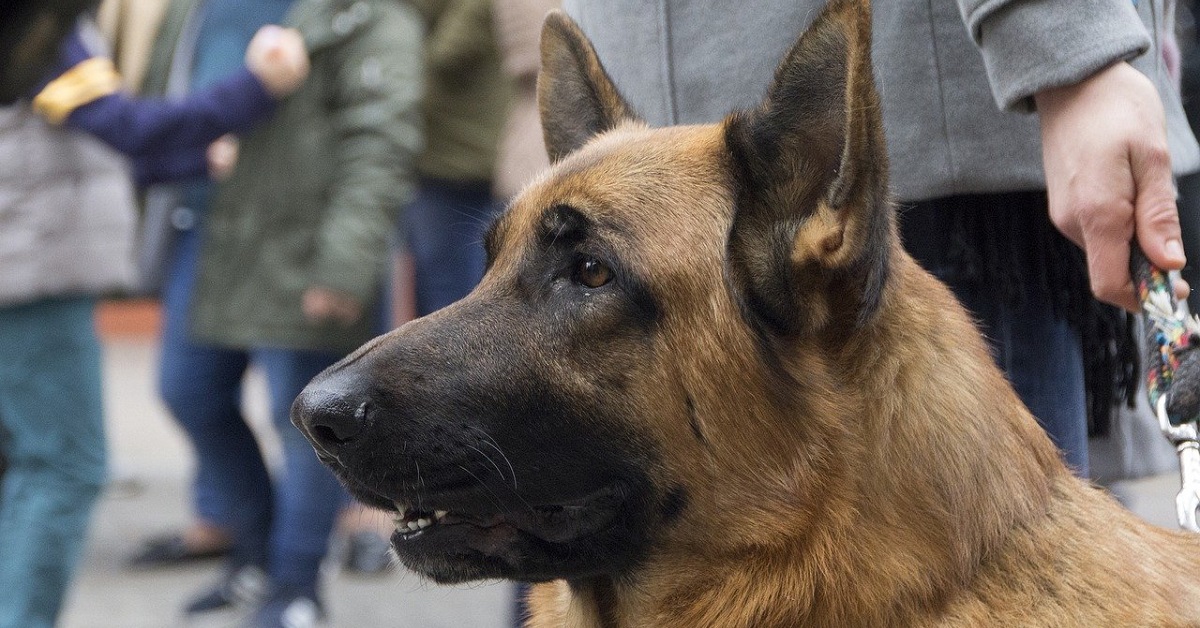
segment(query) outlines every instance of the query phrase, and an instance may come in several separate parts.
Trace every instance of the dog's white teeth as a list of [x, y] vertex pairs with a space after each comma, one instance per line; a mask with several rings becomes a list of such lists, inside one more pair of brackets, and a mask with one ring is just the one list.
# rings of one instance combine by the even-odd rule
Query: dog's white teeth
[[448, 511], [444, 510], [438, 510], [434, 512], [435, 520], [439, 521], [443, 519], [448, 515]]
[[419, 529], [423, 529], [433, 524], [433, 521], [427, 518], [422, 518], [417, 520], [417, 525]]
[[411, 531], [415, 531], [422, 528], [417, 521], [410, 521], [406, 523], [406, 527]]

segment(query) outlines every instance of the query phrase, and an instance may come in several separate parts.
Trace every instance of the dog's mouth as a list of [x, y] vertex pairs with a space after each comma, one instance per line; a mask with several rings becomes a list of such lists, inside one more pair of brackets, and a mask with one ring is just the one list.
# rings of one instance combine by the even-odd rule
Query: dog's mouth
[[620, 511], [622, 501], [617, 485], [610, 485], [579, 499], [544, 505], [527, 505], [515, 510], [487, 513], [469, 512], [410, 506], [401, 502], [394, 502], [396, 512], [394, 518], [396, 529], [393, 539], [398, 551], [406, 544], [414, 543], [428, 536], [458, 533], [491, 538], [498, 541], [504, 537], [519, 534], [547, 543], [566, 543], [601, 531], [613, 523]]
[[[636, 527], [638, 505], [629, 486], [617, 480], [575, 498], [536, 501], [510, 493], [501, 499], [495, 486], [474, 485], [416, 492], [404, 491], [397, 496], [386, 496], [390, 491], [365, 486], [343, 475], [348, 487], [362, 501], [391, 512], [396, 527], [390, 541], [398, 560], [410, 569], [443, 584], [490, 578], [541, 581], [594, 570], [600, 565], [592, 563], [596, 556], [635, 545], [631, 527]], [[623, 560], [607, 561], [619, 565]]]

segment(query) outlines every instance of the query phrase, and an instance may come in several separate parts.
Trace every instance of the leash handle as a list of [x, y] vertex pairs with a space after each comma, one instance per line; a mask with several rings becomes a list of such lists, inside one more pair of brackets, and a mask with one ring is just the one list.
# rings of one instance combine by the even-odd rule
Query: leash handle
[[[1166, 411], [1172, 425], [1177, 426], [1200, 419], [1200, 356], [1193, 349], [1200, 345], [1200, 324], [1187, 313], [1186, 302], [1176, 301], [1170, 274], [1152, 265], [1135, 242], [1131, 250], [1131, 272], [1139, 302], [1141, 303], [1146, 336], [1146, 385], [1151, 406], [1157, 408], [1161, 397], [1167, 396]], [[1182, 382], [1181, 386], [1175, 386], [1176, 381]]]
[[1151, 264], [1135, 241], [1131, 248], [1131, 271], [1137, 295], [1142, 307], [1144, 324], [1147, 337], [1146, 374], [1147, 392], [1164, 436], [1175, 445], [1180, 465], [1181, 488], [1175, 497], [1177, 520], [1182, 529], [1200, 533], [1200, 519], [1197, 514], [1200, 507], [1200, 433], [1196, 427], [1200, 413], [1200, 353], [1192, 350], [1200, 345], [1200, 324], [1188, 314], [1186, 304], [1176, 301], [1170, 275]]

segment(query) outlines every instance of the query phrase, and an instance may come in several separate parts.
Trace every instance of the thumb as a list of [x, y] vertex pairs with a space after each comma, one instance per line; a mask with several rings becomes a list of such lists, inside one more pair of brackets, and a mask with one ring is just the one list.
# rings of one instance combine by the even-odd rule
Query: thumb
[[1136, 236], [1139, 244], [1151, 263], [1164, 270], [1177, 270], [1182, 268], [1186, 261], [1182, 244], [1179, 218], [1175, 200], [1176, 192], [1171, 173], [1169, 156], [1165, 148], [1145, 148], [1132, 150], [1130, 156], [1132, 172], [1137, 196], [1134, 207]]

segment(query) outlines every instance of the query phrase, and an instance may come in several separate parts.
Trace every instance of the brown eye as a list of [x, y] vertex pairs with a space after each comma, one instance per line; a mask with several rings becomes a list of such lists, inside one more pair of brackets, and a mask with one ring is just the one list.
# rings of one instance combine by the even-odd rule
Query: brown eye
[[590, 288], [598, 288], [608, 283], [613, 278], [613, 272], [608, 266], [593, 258], [587, 258], [580, 261], [577, 266], [575, 272], [575, 280], [579, 283]]

